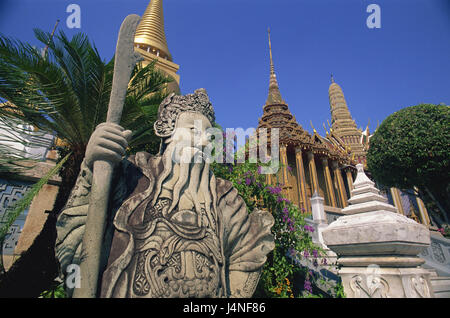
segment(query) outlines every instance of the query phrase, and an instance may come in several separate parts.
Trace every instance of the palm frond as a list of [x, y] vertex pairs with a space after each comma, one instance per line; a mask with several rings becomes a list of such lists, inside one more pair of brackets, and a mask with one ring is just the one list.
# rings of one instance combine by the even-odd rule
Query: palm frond
[[[0, 106], [0, 115], [21, 120], [45, 131], [53, 133], [67, 144], [70, 149], [80, 151], [84, 150], [93, 131], [97, 125], [105, 121], [111, 91], [114, 67], [114, 57], [109, 63], [102, 60], [95, 46], [89, 42], [88, 37], [81, 33], [75, 35], [70, 39], [62, 32], [52, 37], [46, 32], [35, 28], [34, 32], [37, 39], [49, 48], [45, 57], [37, 49], [26, 43], [0, 35], [0, 102], [9, 102]], [[134, 130], [132, 147], [139, 147], [148, 142], [154, 144], [159, 142], [153, 131], [153, 123], [156, 119], [157, 109], [162, 100], [168, 95], [167, 84], [174, 80], [155, 68], [156, 60], [145, 66], [138, 65], [134, 68], [129, 85], [121, 123], [124, 128]]]

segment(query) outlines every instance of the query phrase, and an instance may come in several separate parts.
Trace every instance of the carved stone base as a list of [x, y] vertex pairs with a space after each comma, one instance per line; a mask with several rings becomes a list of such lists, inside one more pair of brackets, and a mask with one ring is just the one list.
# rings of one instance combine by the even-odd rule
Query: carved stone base
[[339, 270], [339, 274], [341, 278], [347, 298], [434, 298], [434, 294], [431, 286], [430, 277], [430, 271], [420, 268], [383, 268], [374, 264], [367, 267], [345, 267]]

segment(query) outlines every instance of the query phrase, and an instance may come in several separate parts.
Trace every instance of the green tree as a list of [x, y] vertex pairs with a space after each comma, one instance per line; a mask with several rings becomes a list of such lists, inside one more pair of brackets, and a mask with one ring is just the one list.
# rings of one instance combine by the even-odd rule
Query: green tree
[[423, 200], [431, 212], [431, 216], [438, 226], [448, 223], [450, 210], [450, 108], [446, 105], [421, 104], [402, 109], [387, 117], [382, 123], [371, 138], [367, 159], [368, 168], [375, 180], [383, 185], [403, 189], [417, 189], [418, 194]]
[[[34, 242], [30, 249], [19, 258], [8, 272], [0, 276], [0, 296], [36, 297], [51, 286], [58, 270], [53, 248], [56, 237], [55, 225], [57, 216], [67, 200], [79, 172], [89, 138], [96, 126], [105, 121], [111, 91], [114, 66], [114, 59], [107, 62], [101, 58], [95, 46], [91, 44], [87, 36], [81, 33], [75, 35], [70, 39], [62, 32], [52, 38], [49, 33], [35, 29], [35, 37], [49, 48], [44, 55], [29, 44], [0, 35], [0, 115], [5, 118], [13, 118], [32, 125], [38, 129], [52, 133], [62, 142], [63, 146], [59, 148], [61, 160], [65, 160], [59, 173], [62, 179], [61, 185], [52, 211], [43, 229]], [[134, 132], [130, 144], [130, 152], [144, 149], [151, 152], [158, 151], [159, 140], [154, 134], [152, 128], [159, 104], [167, 94], [166, 85], [173, 80], [157, 71], [154, 62], [144, 67], [139, 65], [134, 69], [129, 85], [123, 113], [122, 126]]]

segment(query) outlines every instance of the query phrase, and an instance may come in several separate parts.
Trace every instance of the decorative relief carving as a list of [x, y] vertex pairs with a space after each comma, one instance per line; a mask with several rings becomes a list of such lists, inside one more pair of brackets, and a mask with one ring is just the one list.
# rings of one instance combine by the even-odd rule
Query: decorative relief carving
[[257, 285], [259, 280], [260, 274], [259, 272], [252, 272], [248, 277], [243, 289], [243, 290], [245, 297], [249, 297], [254, 294], [253, 293], [256, 288], [256, 284]]
[[410, 276], [406, 276], [402, 278], [403, 283], [405, 292], [405, 296], [408, 298], [431, 298], [430, 289], [427, 281], [423, 275], [412, 275]]
[[195, 297], [200, 298], [217, 296], [217, 287], [219, 283], [219, 263], [223, 262], [219, 255], [215, 255], [214, 250], [219, 248], [219, 239], [214, 235], [207, 233], [202, 237], [190, 239], [188, 235], [168, 225], [165, 217], [171, 202], [169, 199], [159, 199], [154, 206], [147, 204], [145, 220], [145, 224], [151, 224], [147, 226], [137, 225], [136, 230], [136, 249], [138, 253], [133, 282], [133, 291], [137, 297]]
[[383, 278], [378, 276], [368, 275], [364, 281], [363, 277], [360, 275], [356, 275], [352, 277], [350, 283], [350, 287], [354, 294], [352, 298], [389, 298], [388, 293], [389, 295], [389, 285], [387, 281]]
[[421, 297], [419, 298], [430, 298], [430, 292], [427, 281], [421, 276], [415, 276], [411, 277], [411, 282], [415, 292]]

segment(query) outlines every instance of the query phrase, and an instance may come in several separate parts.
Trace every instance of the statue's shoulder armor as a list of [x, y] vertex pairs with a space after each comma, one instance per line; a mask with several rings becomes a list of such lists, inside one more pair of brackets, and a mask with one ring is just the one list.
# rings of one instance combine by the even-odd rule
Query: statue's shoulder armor
[[224, 196], [228, 193], [234, 189], [233, 185], [231, 181], [220, 178], [216, 178], [216, 190], [218, 199], [219, 199]]

